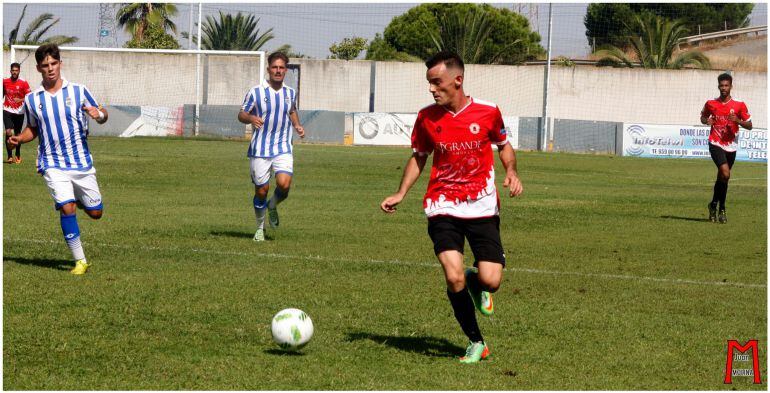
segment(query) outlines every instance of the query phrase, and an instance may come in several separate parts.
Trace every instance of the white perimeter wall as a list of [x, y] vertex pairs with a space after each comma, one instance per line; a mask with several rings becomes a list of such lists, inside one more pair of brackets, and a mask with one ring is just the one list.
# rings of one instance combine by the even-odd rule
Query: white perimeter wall
[[[550, 116], [555, 118], [665, 124], [698, 124], [700, 111], [707, 98], [718, 96], [716, 76], [722, 71], [618, 69], [588, 66], [568, 67], [554, 66], [552, 70], [549, 95]], [[63, 52], [63, 75], [70, 80], [86, 84], [105, 105], [175, 106], [195, 103], [195, 55], [164, 55], [109, 53]], [[291, 59], [301, 66], [301, 108], [307, 110], [329, 110], [351, 112], [369, 112], [371, 61], [356, 61]], [[466, 69], [465, 88], [470, 95], [497, 103], [505, 115], [542, 117], [544, 76], [544, 66], [506, 66], [468, 65]], [[412, 113], [432, 102], [425, 76], [425, 66], [420, 63], [376, 62], [374, 111]], [[258, 58], [232, 57], [210, 57], [207, 70], [206, 104], [239, 105], [248, 89], [258, 82]], [[733, 96], [746, 102], [753, 116], [755, 126], [767, 128], [767, 74], [762, 72], [734, 72]], [[16, 60], [23, 60], [22, 75], [35, 88], [41, 79], [34, 69], [34, 57], [23, 54]], [[4, 76], [8, 75], [9, 55], [4, 54]]]

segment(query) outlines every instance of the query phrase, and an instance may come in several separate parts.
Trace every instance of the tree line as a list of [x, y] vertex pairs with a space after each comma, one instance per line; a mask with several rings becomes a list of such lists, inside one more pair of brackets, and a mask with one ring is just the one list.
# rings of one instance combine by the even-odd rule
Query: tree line
[[[509, 9], [494, 7], [488, 4], [430, 3], [419, 5], [396, 17], [370, 41], [361, 37], [348, 37], [330, 46], [328, 58], [348, 60], [359, 58], [381, 61], [420, 61], [441, 50], [455, 50], [468, 64], [518, 64], [546, 57], [540, 35], [534, 31], [525, 17]], [[620, 67], [640, 66], [650, 68], [711, 68], [708, 58], [699, 51], [678, 52], [677, 48], [681, 38], [689, 35], [748, 25], [753, 4], [737, 3], [652, 3], [591, 3], [584, 18], [585, 33], [599, 64]], [[116, 16], [117, 25], [130, 34], [131, 38], [124, 46], [130, 48], [177, 49], [182, 47], [176, 38], [177, 28], [172, 19], [179, 12], [172, 3], [127, 3], [121, 5]], [[264, 29], [259, 26], [260, 19], [254, 15], [241, 13], [232, 14], [220, 12], [215, 16], [206, 16], [201, 26], [202, 38], [188, 32], [180, 32], [178, 36], [200, 44], [201, 49], [254, 51], [261, 50], [275, 38], [272, 28]], [[60, 20], [49, 13], [44, 13], [33, 20], [22, 35], [19, 30], [26, 13], [26, 4], [20, 18], [9, 35], [7, 44], [37, 44], [52, 42], [62, 45], [75, 43], [79, 38], [71, 36], [45, 36]], [[307, 57], [292, 50], [288, 43], [275, 48], [293, 57]]]

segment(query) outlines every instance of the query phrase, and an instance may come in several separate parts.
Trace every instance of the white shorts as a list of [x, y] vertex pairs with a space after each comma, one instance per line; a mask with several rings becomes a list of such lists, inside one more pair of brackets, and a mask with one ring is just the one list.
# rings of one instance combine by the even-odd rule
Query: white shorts
[[55, 203], [55, 207], [58, 211], [65, 204], [79, 201], [85, 210], [102, 210], [103, 206], [102, 202], [102, 198], [96, 178], [96, 169], [93, 167], [86, 171], [68, 170], [61, 170], [52, 168], [47, 169], [43, 175], [50, 193]]
[[271, 176], [270, 169], [272, 168], [274, 174], [285, 173], [292, 177], [293, 173], [293, 156], [290, 152], [273, 157], [267, 158], [250, 158], [250, 170], [252, 182], [259, 187], [268, 184]]

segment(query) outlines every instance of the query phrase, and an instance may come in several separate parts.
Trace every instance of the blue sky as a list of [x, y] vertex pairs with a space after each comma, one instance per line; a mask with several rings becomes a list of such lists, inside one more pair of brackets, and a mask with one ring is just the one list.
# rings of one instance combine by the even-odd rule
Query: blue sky
[[[329, 54], [328, 47], [346, 37], [359, 36], [369, 40], [382, 31], [392, 18], [401, 14], [416, 4], [412, 3], [318, 3], [306, 4], [294, 3], [217, 3], [203, 5], [203, 15], [217, 15], [219, 10], [228, 13], [242, 12], [253, 14], [260, 18], [259, 27], [264, 30], [273, 28], [274, 39], [266, 45], [269, 50], [284, 44], [291, 44], [294, 51], [318, 58], [326, 58]], [[96, 46], [99, 32], [98, 3], [58, 3], [54, 4], [36, 3], [29, 5], [21, 30], [35, 17], [45, 12], [49, 12], [62, 19], [50, 34], [76, 35], [80, 39], [76, 46]], [[586, 3], [554, 3], [553, 8], [553, 56], [582, 57], [589, 52], [583, 20], [587, 7]], [[526, 16], [532, 15], [531, 23], [536, 24], [543, 39], [542, 45], [546, 48], [548, 13], [548, 4], [512, 3], [494, 3], [495, 7], [503, 7], [522, 12]], [[5, 37], [14, 26], [21, 13], [24, 3], [4, 3], [3, 8], [3, 31]], [[179, 12], [174, 19], [179, 32], [189, 30], [190, 4], [177, 4]], [[767, 3], [757, 3], [751, 16], [751, 25], [767, 25]], [[119, 47], [128, 39], [128, 35], [118, 29], [117, 40]], [[197, 22], [197, 3], [192, 8]], [[179, 40], [185, 48], [188, 43], [179, 36]], [[534, 21], [535, 9], [538, 17]]]

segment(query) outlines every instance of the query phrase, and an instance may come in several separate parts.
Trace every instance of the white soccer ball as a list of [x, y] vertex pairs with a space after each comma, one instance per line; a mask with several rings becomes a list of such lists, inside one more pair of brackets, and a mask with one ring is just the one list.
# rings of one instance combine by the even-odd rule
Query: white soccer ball
[[313, 324], [311, 319], [304, 311], [293, 308], [288, 308], [280, 311], [273, 317], [271, 327], [274, 341], [282, 348], [287, 349], [299, 349], [306, 345], [312, 337], [314, 330]]

